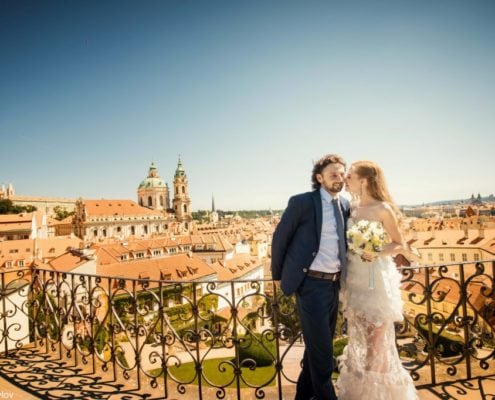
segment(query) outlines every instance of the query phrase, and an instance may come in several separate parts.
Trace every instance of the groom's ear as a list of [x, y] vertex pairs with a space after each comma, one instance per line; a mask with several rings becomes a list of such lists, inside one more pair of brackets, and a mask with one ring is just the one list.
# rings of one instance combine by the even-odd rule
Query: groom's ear
[[316, 174], [316, 178], [319, 183], [321, 184], [323, 180], [322, 175], [320, 174]]

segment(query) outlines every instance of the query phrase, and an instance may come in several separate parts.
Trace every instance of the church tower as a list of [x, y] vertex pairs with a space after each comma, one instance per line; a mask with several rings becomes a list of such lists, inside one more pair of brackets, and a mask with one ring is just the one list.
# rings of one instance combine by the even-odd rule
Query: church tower
[[188, 192], [188, 179], [179, 156], [178, 163], [174, 178], [174, 191], [173, 208], [175, 212], [177, 220], [180, 222], [185, 222], [184, 227], [188, 230], [188, 224], [192, 219], [191, 209], [190, 207], [191, 201]]
[[215, 208], [215, 204], [213, 194], [212, 197], [212, 208], [211, 212], [209, 216], [210, 223], [215, 224], [217, 224], [219, 220], [219, 215], [216, 210]]
[[158, 171], [154, 163], [152, 161], [147, 177], [140, 184], [137, 191], [139, 205], [153, 209], [160, 210], [166, 210], [170, 208], [170, 197], [168, 185], [160, 178]]

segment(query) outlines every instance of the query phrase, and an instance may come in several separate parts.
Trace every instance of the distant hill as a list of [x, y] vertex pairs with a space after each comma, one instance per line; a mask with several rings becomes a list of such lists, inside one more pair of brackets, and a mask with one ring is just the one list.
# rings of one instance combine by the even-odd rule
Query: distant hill
[[[430, 206], [447, 205], [458, 204], [462, 203], [466, 204], [470, 204], [472, 200], [472, 198], [466, 198], [468, 199], [454, 200], [443, 200], [414, 205], [417, 206]], [[480, 197], [481, 201], [486, 202], [495, 202], [495, 196], [492, 194], [488, 195], [490, 196]], [[477, 197], [474, 198], [477, 199]]]

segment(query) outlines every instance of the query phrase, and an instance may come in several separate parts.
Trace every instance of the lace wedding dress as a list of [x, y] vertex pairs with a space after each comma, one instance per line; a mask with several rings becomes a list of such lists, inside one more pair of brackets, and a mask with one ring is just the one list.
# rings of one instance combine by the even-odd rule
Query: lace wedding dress
[[[349, 254], [347, 277], [343, 283], [342, 298], [347, 325], [348, 344], [339, 360], [340, 375], [336, 383], [340, 400], [417, 400], [416, 388], [409, 374], [403, 367], [396, 348], [394, 322], [402, 320], [402, 301], [400, 297], [400, 283], [401, 277], [391, 257], [378, 257], [371, 262], [363, 262], [358, 255]], [[354, 223], [349, 220], [349, 227]]]

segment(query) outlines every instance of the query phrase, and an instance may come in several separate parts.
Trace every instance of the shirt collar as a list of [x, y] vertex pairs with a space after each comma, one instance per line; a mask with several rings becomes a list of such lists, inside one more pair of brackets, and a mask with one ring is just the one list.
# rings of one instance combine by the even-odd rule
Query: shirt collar
[[320, 187], [320, 193], [322, 200], [330, 204], [334, 198], [338, 200], [339, 197], [338, 194], [335, 196], [330, 195], [323, 187]]

